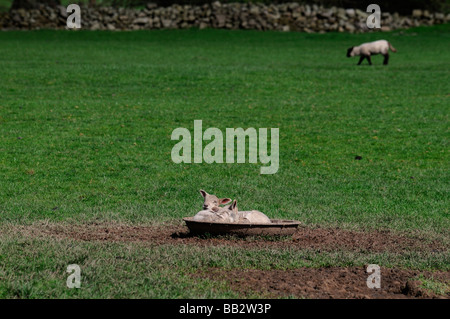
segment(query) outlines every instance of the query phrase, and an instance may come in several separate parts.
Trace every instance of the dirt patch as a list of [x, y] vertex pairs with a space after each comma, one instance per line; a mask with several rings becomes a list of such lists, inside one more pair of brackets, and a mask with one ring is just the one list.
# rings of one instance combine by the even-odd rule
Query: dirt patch
[[[50, 238], [95, 242], [134, 242], [146, 245], [185, 245], [208, 246], [231, 246], [249, 249], [313, 249], [319, 251], [334, 251], [338, 250], [360, 252], [382, 252], [399, 253], [407, 251], [442, 252], [449, 251], [443, 239], [431, 241], [419, 236], [394, 234], [388, 231], [359, 232], [335, 228], [318, 228], [300, 227], [292, 237], [274, 238], [254, 237], [240, 238], [231, 236], [201, 237], [190, 235], [187, 227], [180, 225], [168, 225], [136, 226], [120, 224], [89, 224], [81, 225], [37, 223], [33, 225], [8, 227], [7, 232], [34, 238]], [[256, 295], [273, 298], [286, 297], [307, 298], [450, 298], [450, 272], [431, 272], [399, 269], [381, 268], [381, 289], [368, 289], [366, 282], [369, 275], [366, 271], [366, 267], [329, 267], [327, 268], [302, 268], [286, 270], [227, 269], [202, 269], [192, 276], [226, 281], [232, 289], [244, 296]], [[433, 277], [431, 284], [444, 285], [444, 293], [437, 294], [432, 290], [424, 288], [422, 280]]]
[[257, 237], [241, 238], [231, 236], [205, 237], [191, 236], [186, 226], [178, 225], [134, 226], [119, 224], [92, 224], [80, 225], [58, 224], [36, 224], [29, 226], [15, 226], [12, 232], [19, 232], [28, 237], [49, 237], [87, 241], [132, 242], [141, 242], [154, 245], [173, 244], [189, 244], [203, 246], [218, 246], [223, 245], [250, 248], [287, 248], [310, 249], [327, 251], [342, 250], [364, 252], [388, 252], [419, 251], [442, 252], [448, 249], [444, 243], [438, 240], [430, 241], [418, 236], [403, 236], [384, 231], [359, 232], [335, 228], [316, 228], [300, 227], [292, 237], [272, 238]]
[[311, 228], [303, 227], [296, 232], [293, 237], [293, 241], [297, 247], [306, 248], [332, 250], [342, 249], [347, 250], [370, 251], [375, 252], [390, 251], [394, 252], [411, 250], [416, 251], [429, 251], [436, 252], [447, 251], [446, 244], [436, 240], [431, 241], [419, 236], [410, 236], [394, 234], [388, 231], [380, 231], [362, 232], [345, 230], [337, 228]]
[[214, 268], [194, 274], [194, 277], [208, 278], [212, 280], [226, 281], [232, 289], [245, 296], [249, 296], [253, 293], [272, 298], [289, 297], [319, 299], [327, 299], [332, 298], [349, 299], [373, 298], [380, 299], [433, 298], [450, 298], [450, 294], [448, 290], [443, 295], [439, 295], [432, 291], [424, 288], [419, 278], [419, 274], [424, 278], [430, 278], [441, 283], [450, 285], [450, 272], [420, 272], [411, 270], [391, 269], [385, 268], [381, 269], [381, 288], [375, 288], [371, 289], [367, 287], [367, 279], [369, 275], [366, 271], [367, 267], [354, 267], [350, 268], [330, 267], [328, 268], [302, 268], [291, 270], [247, 270], [233, 269], [232, 271]]

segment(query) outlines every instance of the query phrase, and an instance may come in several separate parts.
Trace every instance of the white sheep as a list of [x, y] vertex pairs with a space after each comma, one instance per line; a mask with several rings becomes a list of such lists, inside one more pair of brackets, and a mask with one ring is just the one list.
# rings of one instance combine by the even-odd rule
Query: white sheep
[[220, 205], [223, 205], [231, 202], [231, 198], [218, 198], [217, 196], [210, 194], [203, 190], [199, 190], [204, 199], [203, 208], [203, 210], [210, 210], [217, 211], [220, 207]]
[[223, 218], [229, 220], [233, 223], [242, 223], [249, 224], [247, 223], [256, 224], [270, 224], [271, 222], [269, 218], [263, 213], [259, 211], [254, 210], [250, 211], [239, 211], [237, 206], [237, 202], [235, 199], [232, 204], [222, 208], [220, 210], [225, 217]]
[[204, 199], [203, 210], [198, 212], [194, 217], [193, 220], [197, 221], [214, 222], [234, 223], [255, 224], [270, 224], [271, 222], [269, 218], [263, 213], [257, 210], [247, 211], [238, 211], [237, 202], [235, 199], [232, 204], [222, 207], [218, 206], [220, 205], [229, 203], [232, 200], [228, 198], [219, 198], [215, 195], [209, 194], [203, 190], [199, 190]]
[[217, 196], [210, 194], [203, 190], [199, 190], [204, 199], [203, 210], [199, 211], [192, 219], [196, 221], [215, 222], [229, 222], [227, 210], [223, 210], [223, 208], [219, 206], [231, 202], [231, 198], [218, 198]]

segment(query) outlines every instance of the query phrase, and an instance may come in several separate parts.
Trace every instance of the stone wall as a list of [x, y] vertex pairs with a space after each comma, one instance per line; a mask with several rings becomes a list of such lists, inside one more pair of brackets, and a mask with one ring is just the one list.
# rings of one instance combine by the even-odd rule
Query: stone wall
[[[330, 31], [345, 32], [361, 32], [372, 31], [366, 27], [366, 21], [369, 14], [359, 9], [326, 8], [315, 5], [301, 5], [297, 3], [272, 4], [268, 5], [257, 3], [234, 3], [222, 4], [218, 2], [199, 6], [187, 5], [174, 5], [167, 7], [159, 7], [154, 4], [150, 3], [143, 9], [114, 8], [110, 7], [81, 7], [81, 29], [100, 30], [126, 30], [186, 28], [201, 28], [246, 29], [315, 32], [326, 32]], [[67, 17], [66, 7], [61, 6], [54, 8], [42, 6], [38, 9], [28, 10], [20, 9], [0, 14], [0, 28], [4, 30], [25, 29], [65, 29]], [[395, 13], [382, 12], [381, 31], [388, 31], [401, 28], [445, 23], [450, 21], [450, 14], [434, 13], [415, 9], [410, 16], [401, 16]]]

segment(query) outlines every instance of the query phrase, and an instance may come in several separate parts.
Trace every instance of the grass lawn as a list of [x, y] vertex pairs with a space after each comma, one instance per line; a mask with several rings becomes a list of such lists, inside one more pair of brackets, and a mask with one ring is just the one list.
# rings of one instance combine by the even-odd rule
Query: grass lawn
[[[189, 274], [198, 267], [228, 267], [293, 268], [301, 266], [379, 264], [422, 269], [449, 269], [449, 254], [372, 254], [322, 253], [315, 251], [250, 251], [225, 247], [203, 248], [66, 241], [26, 238], [7, 231], [12, 226], [39, 222], [60, 223], [114, 222], [143, 225], [180, 222], [182, 217], [194, 215], [201, 207], [200, 188], [223, 197], [237, 198], [240, 209], [260, 209], [270, 217], [296, 219], [311, 227], [336, 227], [358, 230], [387, 230], [398, 233], [412, 233], [449, 242], [449, 115], [450, 25], [381, 34], [320, 34], [211, 30], [174, 30], [129, 32], [53, 31], [1, 32], [0, 38], [0, 297], [40, 298], [45, 297], [231, 297], [234, 293], [207, 280], [194, 283]], [[280, 168], [275, 175], [259, 175], [260, 164], [174, 164], [170, 152], [177, 141], [170, 140], [174, 128], [184, 127], [192, 131], [196, 119], [203, 120], [203, 128], [280, 128]], [[347, 47], [380, 38], [388, 39], [399, 52], [391, 55], [390, 66], [382, 66], [382, 56], [372, 58], [373, 66], [356, 66], [358, 59], [345, 57]], [[70, 290], [65, 287], [65, 269], [69, 263], [78, 263], [85, 271], [84, 289]]]

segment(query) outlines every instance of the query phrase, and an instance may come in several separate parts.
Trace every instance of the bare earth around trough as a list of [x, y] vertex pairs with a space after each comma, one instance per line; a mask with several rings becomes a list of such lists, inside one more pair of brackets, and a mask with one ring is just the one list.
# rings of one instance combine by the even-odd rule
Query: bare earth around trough
[[[448, 249], [444, 243], [439, 240], [425, 240], [419, 236], [403, 236], [386, 231], [361, 232], [334, 228], [318, 228], [300, 227], [292, 237], [275, 240], [255, 237], [251, 240], [246, 240], [236, 237], [221, 236], [217, 237], [205, 237], [191, 236], [186, 226], [176, 225], [134, 226], [119, 224], [93, 224], [83, 225], [49, 224], [37, 224], [26, 226], [15, 226], [15, 231], [27, 237], [49, 237], [57, 239], [70, 239], [78, 241], [101, 242], [129, 242], [153, 245], [194, 245], [203, 247], [212, 246], [230, 246], [242, 249], [311, 249], [327, 252], [339, 250], [363, 253], [368, 252], [380, 252], [399, 253], [410, 250], [424, 252], [444, 252]], [[202, 269], [191, 275], [195, 278], [206, 278], [224, 281], [234, 290], [245, 296], [255, 292], [271, 298], [289, 297], [302, 298], [450, 298], [448, 290], [444, 295], [438, 295], [428, 290], [423, 289], [420, 282], [416, 280], [419, 275], [423, 278], [432, 278], [450, 286], [450, 272], [442, 271], [421, 271], [393, 268], [383, 268], [382, 280], [383, 284], [381, 289], [369, 289], [366, 284], [367, 274], [366, 267], [341, 267], [303, 268], [283, 270], [235, 269], [231, 271], [218, 268]]]

